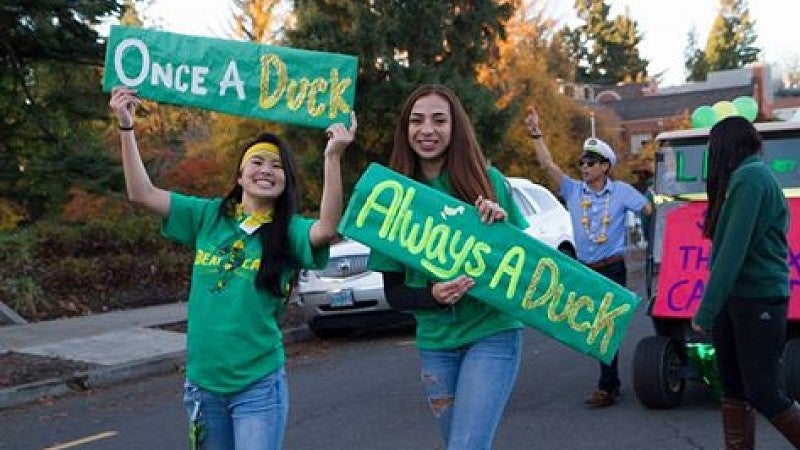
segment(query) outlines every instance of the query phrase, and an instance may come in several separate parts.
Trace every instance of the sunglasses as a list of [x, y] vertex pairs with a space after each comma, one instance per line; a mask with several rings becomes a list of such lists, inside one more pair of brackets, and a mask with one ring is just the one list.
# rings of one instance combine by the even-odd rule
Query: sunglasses
[[588, 167], [592, 167], [596, 164], [602, 162], [594, 159], [582, 159], [578, 162], [579, 167], [587, 166]]

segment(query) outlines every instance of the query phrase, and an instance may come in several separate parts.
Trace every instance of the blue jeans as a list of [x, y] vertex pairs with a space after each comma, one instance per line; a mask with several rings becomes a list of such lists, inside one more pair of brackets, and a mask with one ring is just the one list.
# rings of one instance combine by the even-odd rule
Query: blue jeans
[[448, 450], [479, 450], [491, 448], [495, 433], [515, 382], [521, 359], [522, 331], [518, 329], [499, 333], [455, 349], [443, 350], [420, 350], [422, 369], [422, 378], [431, 408], [436, 418]]
[[205, 431], [200, 447], [204, 450], [244, 450], [281, 449], [283, 441], [288, 412], [288, 394], [285, 368], [281, 367], [240, 392], [229, 395], [217, 395], [201, 388], [188, 380], [185, 381], [183, 403], [190, 421], [197, 401], [199, 403], [199, 423]]

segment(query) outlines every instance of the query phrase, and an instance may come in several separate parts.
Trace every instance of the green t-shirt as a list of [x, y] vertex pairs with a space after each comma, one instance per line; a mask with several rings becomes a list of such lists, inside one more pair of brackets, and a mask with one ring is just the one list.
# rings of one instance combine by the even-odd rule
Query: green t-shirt
[[[240, 229], [238, 221], [220, 214], [221, 198], [205, 199], [172, 193], [169, 213], [163, 223], [162, 234], [169, 239], [195, 249], [188, 308], [187, 357], [186, 377], [204, 389], [222, 395], [236, 393], [282, 366], [285, 360], [281, 331], [277, 322], [277, 316], [283, 306], [283, 299], [275, 297], [268, 289], [257, 289], [254, 280], [261, 261], [261, 244], [258, 234], [249, 235]], [[328, 259], [328, 246], [312, 249], [309, 238], [310, 227], [315, 221], [295, 215], [290, 221], [288, 244], [300, 267], [285, 270], [283, 276], [288, 284], [293, 269], [324, 267]]]
[[[523, 327], [522, 323], [499, 310], [469, 295], [465, 295], [454, 307], [440, 310], [415, 310], [414, 314], [417, 322], [416, 343], [418, 348], [432, 350], [456, 348], [500, 332]], [[373, 250], [370, 255], [368, 267], [373, 270], [389, 272], [405, 272], [405, 285], [416, 288], [426, 288], [429, 281], [437, 281], [422, 272], [415, 270], [388, 256]], [[488, 170], [489, 178], [497, 195], [499, 204], [506, 210], [508, 222], [522, 229], [528, 228], [527, 222], [514, 201], [508, 184], [501, 172], [491, 166]], [[453, 195], [445, 172], [425, 183], [433, 189]]]

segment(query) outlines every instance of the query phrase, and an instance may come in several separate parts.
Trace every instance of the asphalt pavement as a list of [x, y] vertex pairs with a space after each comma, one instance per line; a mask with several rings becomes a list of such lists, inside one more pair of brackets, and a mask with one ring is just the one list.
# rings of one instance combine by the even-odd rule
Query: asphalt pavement
[[[0, 325], [0, 354], [11, 352], [75, 361], [91, 365], [88, 370], [68, 374], [55, 378], [0, 389], [0, 409], [33, 402], [45, 397], [58, 397], [77, 390], [85, 390], [152, 375], [179, 370], [185, 362], [185, 334], [164, 329], [165, 325], [183, 323], [186, 319], [186, 302], [179, 302], [163, 305], [24, 324]], [[294, 325], [301, 321], [293, 318], [284, 329], [284, 341], [288, 344], [313, 339], [313, 335], [306, 325]], [[629, 259], [629, 283], [634, 279], [643, 281], [643, 252], [637, 252]], [[642, 295], [642, 289], [634, 289]]]
[[[186, 321], [186, 302], [180, 302], [156, 306], [41, 322], [0, 326], [0, 354], [11, 352], [82, 362], [90, 366], [88, 370], [68, 374], [55, 378], [0, 389], [0, 409], [37, 401], [41, 398], [61, 396], [73, 391], [99, 387], [147, 376], [178, 370], [185, 362], [185, 334], [160, 328], [166, 325], [179, 324]], [[284, 329], [284, 340], [288, 343], [310, 339], [313, 333], [305, 326], [295, 326]]]

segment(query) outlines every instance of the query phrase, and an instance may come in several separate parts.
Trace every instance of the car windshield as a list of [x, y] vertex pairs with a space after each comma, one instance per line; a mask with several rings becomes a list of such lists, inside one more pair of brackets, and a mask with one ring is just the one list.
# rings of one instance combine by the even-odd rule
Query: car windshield
[[[679, 139], [663, 142], [656, 156], [656, 169], [654, 189], [656, 194], [672, 196], [686, 194], [704, 193], [707, 171], [707, 139], [703, 137]], [[772, 136], [768, 137], [763, 135], [763, 159], [772, 170], [781, 186], [785, 188], [800, 188], [800, 136]]]

